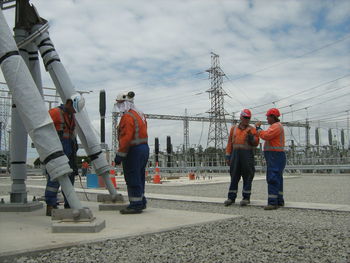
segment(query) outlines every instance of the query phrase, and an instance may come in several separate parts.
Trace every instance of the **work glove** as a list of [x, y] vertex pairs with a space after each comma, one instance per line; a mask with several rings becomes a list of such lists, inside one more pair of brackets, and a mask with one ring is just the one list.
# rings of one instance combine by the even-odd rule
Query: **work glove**
[[231, 163], [231, 156], [230, 155], [226, 155], [225, 157], [227, 165], [229, 165], [230, 167]]
[[118, 155], [116, 155], [114, 159], [115, 165], [120, 165], [124, 159], [124, 158]]

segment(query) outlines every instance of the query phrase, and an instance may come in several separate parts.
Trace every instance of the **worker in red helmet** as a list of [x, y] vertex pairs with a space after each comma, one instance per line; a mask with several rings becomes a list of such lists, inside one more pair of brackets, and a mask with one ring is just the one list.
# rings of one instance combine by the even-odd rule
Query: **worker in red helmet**
[[261, 139], [265, 140], [264, 149], [264, 155], [266, 160], [267, 168], [267, 172], [266, 176], [268, 185], [268, 205], [263, 208], [266, 210], [272, 210], [276, 209], [281, 206], [284, 206], [283, 189], [283, 173], [286, 163], [286, 156], [284, 151], [285, 145], [285, 138], [284, 129], [279, 119], [280, 113], [278, 109], [272, 108], [267, 111], [266, 115], [268, 124], [271, 126], [265, 131], [261, 129], [261, 122], [256, 122], [256, 127], [258, 134]]
[[241, 206], [245, 206], [249, 204], [251, 195], [252, 181], [255, 173], [254, 160], [254, 149], [259, 143], [259, 138], [256, 129], [249, 124], [252, 115], [250, 109], [243, 109], [240, 115], [240, 123], [231, 128], [227, 146], [226, 149], [226, 159], [229, 166], [230, 164], [230, 171], [231, 181], [228, 194], [228, 198], [224, 203], [225, 207], [234, 204], [237, 196], [239, 182], [241, 177], [243, 177], [243, 187], [242, 194], [243, 198], [240, 203]]

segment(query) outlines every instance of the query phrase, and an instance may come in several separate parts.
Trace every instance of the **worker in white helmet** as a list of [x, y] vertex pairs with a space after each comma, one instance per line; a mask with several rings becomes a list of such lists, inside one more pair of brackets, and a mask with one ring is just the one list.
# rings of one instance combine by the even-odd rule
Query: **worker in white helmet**
[[130, 203], [128, 207], [120, 211], [121, 214], [134, 214], [141, 213], [146, 207], [146, 199], [144, 195], [145, 183], [145, 169], [148, 161], [149, 155], [147, 128], [147, 122], [143, 113], [136, 109], [134, 102], [135, 92], [123, 92], [117, 95], [117, 106], [122, 116], [121, 117], [118, 127], [118, 138], [119, 146], [115, 158], [115, 164], [118, 165], [122, 163], [125, 179], [127, 186], [129, 201]]

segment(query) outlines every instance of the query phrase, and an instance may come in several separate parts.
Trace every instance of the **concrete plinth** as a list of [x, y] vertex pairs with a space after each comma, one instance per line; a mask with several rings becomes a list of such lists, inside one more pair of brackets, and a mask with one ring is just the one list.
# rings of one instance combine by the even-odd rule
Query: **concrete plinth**
[[0, 212], [31, 212], [43, 208], [43, 204], [41, 202], [35, 201], [34, 202], [22, 203], [0, 203]]
[[102, 204], [99, 204], [99, 210], [102, 211], [118, 211], [124, 209], [128, 204], [124, 202], [124, 197], [121, 195], [123, 194], [118, 193], [113, 200], [112, 197], [113, 196], [106, 194], [97, 194], [97, 200], [98, 202], [102, 202]]
[[96, 233], [101, 231], [106, 225], [104, 220], [100, 220], [93, 216], [92, 211], [86, 207], [81, 209], [54, 209], [52, 212], [52, 225], [51, 229], [53, 233]]
[[123, 195], [118, 193], [115, 197], [115, 199], [113, 200], [111, 195], [107, 194], [97, 194], [97, 202], [123, 202], [124, 200], [123, 196], [121, 196]]
[[51, 229], [53, 234], [54, 233], [95, 233], [99, 232], [106, 227], [106, 223], [105, 220], [99, 219], [94, 218], [93, 220], [89, 221], [58, 221], [53, 221]]
[[94, 217], [90, 209], [88, 208], [84, 208], [80, 209], [53, 209], [52, 211], [52, 215], [51, 219], [54, 221], [55, 220], [72, 221], [85, 220], [90, 220], [94, 218]]
[[107, 203], [99, 204], [99, 211], [119, 211], [127, 207], [129, 205], [126, 203], [123, 202], [119, 203]]

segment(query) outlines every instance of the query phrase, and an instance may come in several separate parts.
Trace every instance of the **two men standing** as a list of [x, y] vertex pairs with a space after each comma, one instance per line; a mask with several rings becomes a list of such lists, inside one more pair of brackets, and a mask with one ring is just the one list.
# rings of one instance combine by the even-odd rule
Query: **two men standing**
[[268, 185], [268, 205], [263, 208], [266, 210], [273, 210], [284, 205], [283, 190], [283, 173], [286, 163], [286, 156], [284, 151], [285, 141], [284, 129], [279, 119], [280, 113], [278, 109], [272, 107], [266, 114], [268, 123], [271, 126], [265, 131], [261, 129], [261, 122], [258, 121], [255, 128], [249, 125], [251, 114], [250, 110], [244, 109], [241, 113], [239, 124], [231, 128], [230, 134], [226, 150], [226, 158], [230, 168], [231, 182], [228, 194], [228, 199], [224, 202], [225, 206], [233, 204], [237, 196], [238, 187], [238, 183], [241, 177], [243, 177], [243, 189], [242, 194], [243, 198], [239, 205], [244, 206], [250, 204], [250, 199], [252, 183], [255, 171], [254, 164], [254, 149], [259, 143], [259, 138], [265, 140], [264, 149], [264, 154], [267, 166], [267, 170], [266, 177]]

